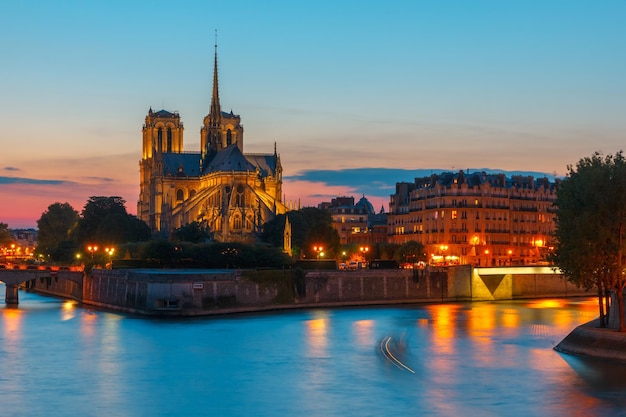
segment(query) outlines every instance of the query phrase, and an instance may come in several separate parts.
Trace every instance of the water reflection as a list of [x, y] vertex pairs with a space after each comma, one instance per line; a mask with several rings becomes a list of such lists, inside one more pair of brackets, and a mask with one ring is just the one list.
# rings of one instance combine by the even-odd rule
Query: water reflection
[[597, 311], [596, 303], [564, 300], [474, 303], [378, 308], [328, 309], [188, 320], [149, 320], [85, 309], [73, 304], [22, 293], [18, 310], [0, 309], [0, 350], [4, 356], [0, 364], [0, 414], [9, 410], [14, 415], [55, 415], [71, 416], [94, 415], [182, 415], [343, 416], [347, 415], [514, 416], [613, 416], [625, 413], [626, 369], [559, 354], [551, 348], [577, 325], [592, 319]]
[[324, 357], [328, 355], [326, 349], [328, 344], [327, 331], [328, 321], [329, 319], [327, 314], [320, 311], [315, 314], [316, 317], [305, 322], [306, 323], [307, 345], [308, 355], [312, 357]]

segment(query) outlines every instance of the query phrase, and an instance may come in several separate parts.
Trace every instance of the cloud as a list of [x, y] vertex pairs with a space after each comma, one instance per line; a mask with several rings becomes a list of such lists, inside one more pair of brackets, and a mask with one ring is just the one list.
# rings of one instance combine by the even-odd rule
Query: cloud
[[70, 185], [74, 184], [73, 182], [60, 180], [46, 180], [31, 178], [10, 177], [0, 176], [0, 184], [14, 184], [47, 185]]
[[7, 167], [2, 168], [2, 170], [7, 171], [20, 171], [20, 169], [19, 168], [7, 166]]

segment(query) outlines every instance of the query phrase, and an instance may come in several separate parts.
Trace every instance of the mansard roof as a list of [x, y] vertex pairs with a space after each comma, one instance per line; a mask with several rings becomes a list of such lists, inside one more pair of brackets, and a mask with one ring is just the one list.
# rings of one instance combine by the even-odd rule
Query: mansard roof
[[536, 189], [543, 187], [550, 188], [554, 186], [546, 177], [542, 178], [536, 178], [530, 175], [515, 175], [508, 177], [503, 173], [488, 173], [484, 171], [468, 173], [462, 171], [456, 172], [443, 172], [439, 174], [434, 174], [429, 177], [415, 178], [415, 184], [418, 188], [433, 187], [437, 184], [441, 186], [448, 187], [455, 183], [462, 184], [466, 184], [470, 187], [481, 186], [487, 184], [493, 187], [511, 188]]
[[204, 173], [219, 172], [238, 172], [255, 171], [256, 167], [246, 159], [246, 158], [235, 143], [221, 150], [215, 155], [206, 168]]
[[168, 175], [177, 176], [196, 177], [200, 175], [199, 168], [200, 153], [162, 153], [163, 169], [163, 174], [167, 176]]

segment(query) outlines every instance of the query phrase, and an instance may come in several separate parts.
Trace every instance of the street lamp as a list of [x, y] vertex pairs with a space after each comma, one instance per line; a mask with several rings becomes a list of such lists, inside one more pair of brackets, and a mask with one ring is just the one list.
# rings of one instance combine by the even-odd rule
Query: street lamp
[[87, 250], [90, 254], [92, 262], [93, 261], [94, 253], [97, 252], [98, 248], [98, 246], [94, 245], [89, 245], [87, 246]]
[[314, 246], [313, 249], [316, 252], [317, 256], [317, 260], [319, 260], [321, 255], [323, 258], [323, 246]]
[[111, 269], [112, 267], [112, 257], [115, 251], [115, 248], [111, 247], [112, 248], [107, 247], [106, 246], [105, 251], [109, 256], [109, 262], [111, 265]]

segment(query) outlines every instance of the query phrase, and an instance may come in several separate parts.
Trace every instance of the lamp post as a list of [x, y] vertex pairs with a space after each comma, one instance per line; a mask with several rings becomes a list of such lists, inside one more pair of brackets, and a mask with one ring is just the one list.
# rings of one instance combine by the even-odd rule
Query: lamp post
[[111, 247], [107, 247], [106, 249], [105, 247], [105, 251], [109, 256], [109, 263], [112, 270], [112, 257], [115, 251], [115, 248]]
[[321, 255], [323, 258], [323, 246], [314, 246], [313, 249], [316, 252], [317, 256], [317, 260], [319, 260]]
[[512, 256], [513, 252], [510, 248], [508, 251], [509, 259], [509, 265], [512, 266]]
[[91, 259], [93, 262], [94, 253], [97, 252], [98, 248], [98, 246], [94, 245], [88, 245], [87, 248], [87, 250], [90, 254]]

